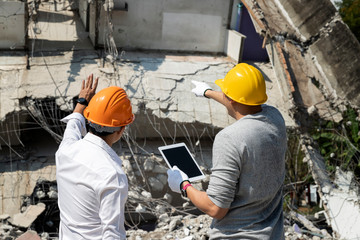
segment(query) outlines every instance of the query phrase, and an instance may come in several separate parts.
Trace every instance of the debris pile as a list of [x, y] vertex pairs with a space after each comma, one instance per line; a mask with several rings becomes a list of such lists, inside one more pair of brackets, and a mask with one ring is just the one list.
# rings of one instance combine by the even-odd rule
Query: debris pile
[[48, 181], [40, 178], [37, 182], [33, 192], [30, 196], [23, 196], [20, 212], [11, 217], [6, 214], [0, 216], [0, 239], [10, 240], [17, 239], [37, 240], [38, 239], [44, 240], [57, 239], [59, 222], [60, 222], [59, 211], [57, 203], [57, 185], [56, 181]]
[[206, 215], [201, 215], [197, 216], [193, 215], [186, 215], [188, 216], [180, 215], [170, 217], [166, 214], [162, 214], [158, 220], [156, 228], [152, 231], [146, 231], [141, 229], [135, 230], [127, 230], [127, 239], [131, 240], [135, 240], [166, 239], [176, 239], [189, 240], [196, 239], [203, 240], [208, 239], [207, 232], [210, 226], [211, 222], [211, 218]]
[[[209, 238], [207, 232], [211, 224], [212, 218], [197, 211], [195, 207], [190, 203], [188, 199], [184, 198], [179, 195], [171, 195], [167, 192], [162, 198], [153, 198], [150, 193], [137, 186], [131, 187], [127, 204], [126, 217], [127, 239], [132, 240], [168, 239], [189, 240], [204, 240]], [[32, 194], [23, 198], [23, 205], [20, 212], [11, 217], [6, 214], [0, 216], [0, 239], [9, 240], [54, 240], [58, 239], [59, 211], [57, 204], [57, 184], [53, 181], [39, 180], [36, 185]], [[316, 240], [321, 239], [333, 239], [331, 235], [331, 229], [319, 228], [319, 222], [324, 222], [323, 227], [327, 227], [326, 221], [325, 217], [321, 218], [313, 219], [316, 224], [309, 220], [310, 218], [291, 210], [289, 211], [284, 211], [285, 221], [285, 235], [287, 240], [308, 239]], [[174, 196], [184, 203], [177, 207], [170, 204], [174, 199]], [[197, 187], [201, 188], [199, 183]]]

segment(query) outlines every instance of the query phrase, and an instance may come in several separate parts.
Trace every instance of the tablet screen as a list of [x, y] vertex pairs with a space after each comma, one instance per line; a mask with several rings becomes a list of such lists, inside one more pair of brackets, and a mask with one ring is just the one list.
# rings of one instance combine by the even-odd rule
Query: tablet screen
[[193, 181], [201, 179], [205, 177], [201, 170], [199, 168], [197, 164], [186, 147], [185, 144], [181, 143], [182, 144], [177, 144], [161, 147], [159, 149], [167, 162], [171, 167], [176, 166], [188, 175], [189, 179]]

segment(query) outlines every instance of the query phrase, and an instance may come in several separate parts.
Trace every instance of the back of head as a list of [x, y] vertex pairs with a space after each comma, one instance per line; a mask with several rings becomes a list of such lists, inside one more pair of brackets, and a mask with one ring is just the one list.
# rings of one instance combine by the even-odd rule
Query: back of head
[[90, 127], [94, 129], [98, 132], [106, 132], [111, 133], [118, 130], [134, 121], [134, 114], [132, 113], [132, 109], [130, 101], [125, 91], [119, 87], [113, 86], [103, 89], [96, 94], [95, 94], [84, 111], [84, 116], [89, 122]]
[[244, 63], [238, 64], [227, 73], [224, 79], [219, 79], [214, 82], [221, 88], [221, 89], [224, 94], [231, 99], [239, 103], [246, 105], [255, 106], [263, 104], [267, 101], [266, 88], [264, 77], [258, 69], [248, 64]]

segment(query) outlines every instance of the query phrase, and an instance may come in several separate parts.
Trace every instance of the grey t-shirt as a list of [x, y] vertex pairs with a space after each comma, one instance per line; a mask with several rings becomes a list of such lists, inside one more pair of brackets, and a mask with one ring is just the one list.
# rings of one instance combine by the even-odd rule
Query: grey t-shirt
[[213, 147], [213, 166], [207, 193], [209, 197], [218, 207], [229, 208], [227, 215], [221, 220], [214, 219], [209, 231], [210, 239], [284, 239], [282, 207], [282, 188], [285, 175], [285, 155], [287, 144], [286, 129], [283, 117], [277, 109], [268, 105], [262, 105], [262, 111], [256, 114], [246, 116], [219, 132], [215, 139]]

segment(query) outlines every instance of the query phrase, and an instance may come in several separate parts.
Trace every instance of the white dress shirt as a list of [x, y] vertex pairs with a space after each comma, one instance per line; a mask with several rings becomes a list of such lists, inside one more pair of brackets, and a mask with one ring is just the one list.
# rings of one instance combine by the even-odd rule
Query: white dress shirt
[[60, 211], [60, 227], [59, 232], [60, 240], [77, 240], [126, 239], [126, 234], [124, 224], [124, 208], [128, 192], [128, 181], [124, 172], [121, 167], [122, 163], [119, 157], [106, 142], [99, 137], [88, 132], [82, 140], [82, 137], [86, 132], [84, 117], [79, 113], [73, 113], [61, 120], [67, 124], [63, 139], [56, 154], [56, 172], [59, 198], [58, 203]]

